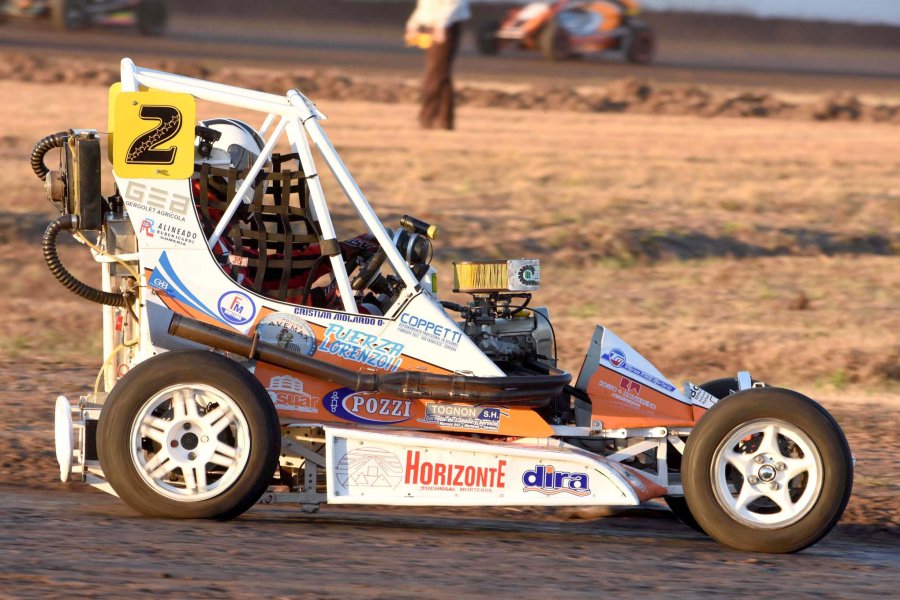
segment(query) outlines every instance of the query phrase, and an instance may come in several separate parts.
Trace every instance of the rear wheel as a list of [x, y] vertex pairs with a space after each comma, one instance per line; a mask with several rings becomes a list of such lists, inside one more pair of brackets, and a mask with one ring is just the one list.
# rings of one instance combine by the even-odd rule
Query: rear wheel
[[53, 24], [59, 29], [66, 31], [71, 31], [83, 28], [88, 24], [88, 16], [85, 12], [85, 0], [51, 0], [50, 11]]
[[655, 35], [651, 29], [643, 25], [638, 25], [632, 31], [628, 46], [625, 51], [625, 57], [629, 62], [637, 64], [648, 64], [654, 59], [656, 46]]
[[164, 0], [143, 0], [139, 5], [136, 11], [136, 21], [139, 32], [144, 35], [151, 36], [160, 36], [165, 32], [167, 25], [167, 10]]
[[793, 391], [776, 388], [754, 388], [729, 396], [718, 403], [702, 418], [689, 436], [684, 457], [683, 484], [689, 510], [703, 530], [720, 543], [739, 550], [780, 553], [795, 552], [814, 544], [831, 530], [844, 512], [852, 487], [853, 469], [849, 447], [841, 429], [825, 409], [810, 399]]
[[102, 469], [112, 487], [125, 502], [146, 515], [171, 518], [208, 518], [229, 519], [240, 515], [256, 502], [265, 490], [277, 466], [280, 437], [279, 422], [273, 405], [263, 386], [244, 368], [223, 356], [204, 351], [168, 352], [141, 363], [120, 380], [108, 398], [98, 422], [98, 452]]
[[539, 46], [544, 58], [550, 61], [555, 61], [564, 60], [573, 56], [567, 32], [554, 20], [547, 23], [541, 31], [539, 35]]
[[480, 54], [485, 55], [495, 55], [499, 53], [500, 45], [497, 35], [500, 25], [498, 21], [493, 20], [479, 23], [476, 33], [476, 45]]

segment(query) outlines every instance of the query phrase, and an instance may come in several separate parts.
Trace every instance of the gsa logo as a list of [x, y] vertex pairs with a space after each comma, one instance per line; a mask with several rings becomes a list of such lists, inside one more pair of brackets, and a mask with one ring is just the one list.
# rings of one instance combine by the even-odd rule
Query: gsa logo
[[235, 291], [225, 293], [221, 296], [218, 302], [218, 311], [220, 315], [225, 321], [234, 325], [243, 325], [249, 323], [254, 319], [256, 312], [256, 308], [251, 298], [246, 293]]
[[626, 356], [624, 352], [618, 348], [614, 348], [609, 352], [608, 359], [613, 366], [618, 368], [623, 367], [626, 363]]

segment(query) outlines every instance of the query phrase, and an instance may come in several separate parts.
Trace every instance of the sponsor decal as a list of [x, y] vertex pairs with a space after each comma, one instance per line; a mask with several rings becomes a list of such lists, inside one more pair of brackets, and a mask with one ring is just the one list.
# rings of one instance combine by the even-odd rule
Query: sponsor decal
[[379, 336], [337, 324], [330, 324], [325, 331], [324, 338], [320, 345], [319, 350], [357, 363], [391, 372], [397, 371], [403, 362], [402, 353], [404, 345]]
[[183, 246], [190, 245], [196, 241], [197, 237], [197, 233], [168, 223], [162, 222], [157, 223], [154, 219], [144, 218], [139, 228], [139, 232], [146, 237], [153, 238]]
[[640, 396], [642, 389], [642, 385], [626, 377], [622, 377], [619, 384], [619, 387], [629, 393], [634, 394]]
[[161, 217], [184, 222], [189, 208], [193, 203], [188, 196], [177, 194], [170, 194], [167, 190], [150, 186], [133, 181], [129, 181], [124, 194], [125, 205], [130, 208], [136, 208]]
[[688, 383], [687, 386], [688, 387], [687, 394], [693, 404], [708, 409], [713, 407], [719, 400], [718, 398], [702, 389], [701, 387], [694, 384]]
[[473, 429], [491, 432], [499, 431], [501, 417], [510, 417], [508, 407], [478, 406], [459, 404], [437, 403], [432, 402], [425, 405], [425, 417], [420, 422], [429, 423], [448, 428]]
[[294, 412], [317, 413], [316, 405], [318, 398], [304, 392], [303, 381], [290, 375], [272, 377], [266, 389], [276, 408]]
[[457, 350], [462, 334], [457, 327], [451, 328], [408, 313], [401, 314], [398, 331], [410, 336], [453, 351]]
[[404, 478], [404, 483], [419, 486], [421, 490], [461, 492], [492, 492], [506, 487], [507, 463], [506, 459], [495, 459], [487, 466], [441, 462], [433, 462], [423, 458], [420, 450], [407, 450]]
[[256, 314], [256, 307], [249, 295], [239, 291], [228, 291], [219, 298], [218, 305], [218, 312], [222, 319], [229, 323], [236, 325], [243, 325], [252, 321]]
[[609, 364], [618, 369], [624, 370], [661, 388], [671, 393], [675, 391], [675, 387], [662, 379], [635, 366], [628, 363], [625, 352], [618, 348], [612, 348], [608, 354], [602, 354], [602, 359], [606, 360]]
[[160, 256], [158, 263], [148, 281], [150, 288], [160, 291], [216, 320], [222, 320], [221, 316], [216, 314], [199, 299], [179, 277], [169, 259], [167, 253], [163, 252]]
[[364, 446], [350, 451], [338, 460], [335, 469], [335, 475], [339, 483], [345, 487], [355, 486], [373, 488], [394, 488], [400, 483], [403, 477], [403, 464], [393, 453], [385, 449], [369, 446]]
[[299, 316], [334, 321], [339, 321], [353, 324], [374, 325], [382, 325], [384, 320], [380, 318], [361, 315], [357, 315], [338, 312], [334, 312], [300, 306], [294, 308], [294, 313]]
[[608, 465], [611, 469], [622, 475], [635, 490], [642, 491], [646, 491], [646, 486], [642, 479], [639, 476], [632, 472], [630, 468], [614, 461], [610, 461]]
[[306, 321], [288, 313], [274, 313], [263, 318], [257, 327], [260, 341], [276, 345], [281, 347], [310, 357], [316, 352], [317, 340], [311, 327]]
[[540, 285], [540, 269], [538, 264], [526, 264], [518, 269], [516, 275], [518, 282], [524, 286], [534, 287]]
[[626, 366], [626, 356], [623, 351], [617, 348], [613, 348], [609, 353], [608, 357], [608, 361], [615, 367], [620, 368]]
[[534, 469], [525, 471], [521, 477], [525, 492], [536, 492], [546, 495], [554, 495], [562, 493], [566, 493], [581, 497], [589, 495], [591, 491], [589, 485], [589, 478], [588, 473], [559, 471], [552, 465], [545, 465], [537, 464]]
[[393, 424], [403, 422], [411, 418], [411, 401], [405, 400], [382, 398], [357, 393], [349, 388], [341, 388], [326, 394], [323, 406], [330, 413], [346, 421], [368, 424]]
[[154, 237], [154, 220], [146, 218], [143, 219], [138, 232], [142, 234], [146, 237]]
[[601, 379], [598, 383], [599, 386], [609, 391], [614, 398], [626, 404], [639, 409], [643, 408], [655, 411], [657, 407], [656, 404], [641, 397], [643, 386], [627, 377], [622, 376], [617, 387], [612, 384]]

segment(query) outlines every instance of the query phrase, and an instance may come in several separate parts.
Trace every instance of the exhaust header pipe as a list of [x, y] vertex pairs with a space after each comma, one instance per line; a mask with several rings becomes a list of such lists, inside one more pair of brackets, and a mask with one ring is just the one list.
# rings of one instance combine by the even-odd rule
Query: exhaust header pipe
[[412, 371], [402, 371], [385, 374], [366, 373], [354, 371], [294, 352], [275, 345], [259, 341], [258, 334], [250, 337], [207, 324], [181, 315], [174, 315], [167, 330], [171, 335], [277, 366], [358, 391], [379, 392], [399, 398], [445, 400], [486, 405], [511, 405], [529, 407], [541, 407], [547, 405], [572, 379], [566, 371], [547, 367], [548, 374], [501, 377], [479, 377], [454, 374], [449, 375]]

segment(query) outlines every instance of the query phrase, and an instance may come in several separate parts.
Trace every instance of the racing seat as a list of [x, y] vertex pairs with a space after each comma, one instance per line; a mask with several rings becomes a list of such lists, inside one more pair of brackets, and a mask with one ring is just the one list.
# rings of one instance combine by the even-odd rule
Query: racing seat
[[[320, 232], [310, 212], [304, 171], [288, 168], [299, 163], [297, 154], [272, 155], [272, 171], [260, 173], [249, 204], [242, 203], [229, 226], [212, 251], [223, 270], [244, 287], [277, 300], [326, 308], [337, 303], [335, 286], [312, 289], [312, 284], [321, 277], [331, 272], [330, 264], [320, 247]], [[204, 163], [197, 166], [193, 187], [194, 199], [205, 233], [208, 238], [224, 213], [246, 173], [232, 167], [224, 168]]]

